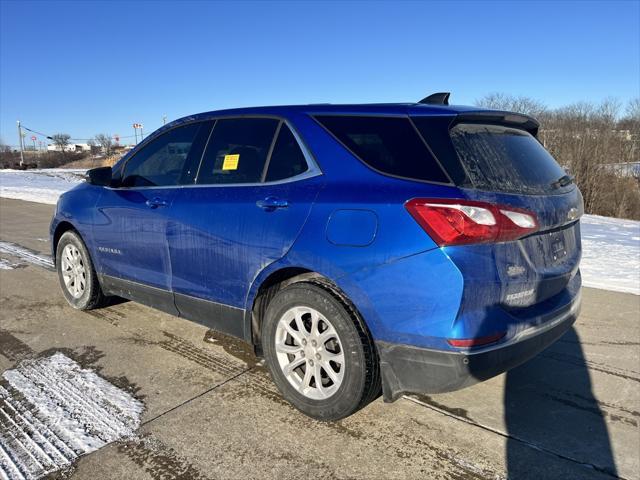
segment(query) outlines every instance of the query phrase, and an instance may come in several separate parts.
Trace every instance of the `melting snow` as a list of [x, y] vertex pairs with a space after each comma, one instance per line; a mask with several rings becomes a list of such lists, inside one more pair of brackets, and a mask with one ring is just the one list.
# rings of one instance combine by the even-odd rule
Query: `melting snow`
[[48, 204], [55, 204], [59, 196], [79, 183], [83, 181], [86, 169], [58, 169], [20, 170], [2, 169], [0, 172], [0, 197], [4, 197]]
[[2, 258], [0, 258], [0, 270], [12, 270], [18, 267], [18, 265], [7, 260]]
[[[582, 228], [583, 254], [581, 268], [584, 286], [632, 293], [640, 295], [640, 222], [589, 215], [585, 215], [581, 221]], [[50, 169], [24, 171], [8, 170], [0, 170], [0, 197], [5, 197], [37, 202], [54, 204], [60, 195], [82, 181], [85, 170]]]
[[[4, 253], [12, 255], [30, 263], [49, 269], [53, 269], [54, 267], [51, 256], [39, 254], [24, 247], [10, 242], [0, 241], [0, 253]], [[9, 268], [4, 269], [10, 269], [15, 268], [15, 264]]]
[[48, 357], [23, 361], [15, 368], [4, 372], [3, 376], [8, 384], [6, 388], [0, 385], [0, 479], [35, 479], [69, 465], [79, 456], [93, 451], [111, 442], [132, 436], [139, 426], [144, 405], [128, 393], [114, 386], [90, 370], [81, 368], [75, 361], [58, 352]]

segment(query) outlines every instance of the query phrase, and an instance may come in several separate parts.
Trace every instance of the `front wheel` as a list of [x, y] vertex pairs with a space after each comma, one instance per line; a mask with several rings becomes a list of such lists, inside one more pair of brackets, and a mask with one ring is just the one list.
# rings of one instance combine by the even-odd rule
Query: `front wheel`
[[68, 303], [73, 307], [80, 310], [89, 310], [101, 306], [105, 301], [105, 297], [102, 291], [87, 248], [79, 235], [73, 231], [67, 231], [61, 236], [56, 249], [56, 268], [63, 293]]
[[320, 420], [335, 420], [346, 417], [361, 408], [378, 395], [380, 389], [377, 360], [374, 345], [363, 321], [352, 308], [326, 286], [306, 283], [293, 284], [278, 292], [270, 302], [266, 312], [262, 330], [262, 348], [274, 382], [288, 401], [305, 414]]

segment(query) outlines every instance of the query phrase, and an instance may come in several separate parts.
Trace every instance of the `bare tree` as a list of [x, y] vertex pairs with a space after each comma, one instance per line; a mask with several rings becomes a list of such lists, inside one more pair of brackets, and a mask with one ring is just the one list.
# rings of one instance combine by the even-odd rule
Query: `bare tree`
[[539, 117], [543, 115], [547, 112], [547, 107], [541, 102], [532, 98], [523, 96], [516, 96], [495, 92], [486, 95], [475, 102], [478, 106], [492, 109], [510, 111], [529, 115], [535, 117]]
[[482, 106], [502, 110], [514, 111], [532, 115], [541, 121], [538, 138], [562, 166], [571, 172], [584, 197], [585, 209], [588, 213], [626, 218], [640, 219], [640, 181], [631, 174], [633, 162], [637, 162], [640, 149], [640, 99], [633, 99], [627, 106], [625, 115], [621, 117], [621, 104], [616, 98], [608, 98], [599, 103], [580, 102], [554, 109], [548, 109], [539, 101], [525, 97], [515, 97], [499, 93], [494, 93], [481, 98], [477, 103]]
[[625, 118], [636, 121], [636, 122], [640, 122], [640, 97], [637, 97], [630, 100], [627, 105]]
[[110, 155], [113, 149], [113, 140], [111, 134], [95, 134], [94, 139], [95, 143], [101, 146], [106, 156]]
[[52, 140], [55, 146], [56, 145], [60, 150], [60, 151], [64, 153], [66, 148], [69, 144], [70, 136], [69, 134], [62, 133], [58, 133], [51, 136]]
[[9, 145], [5, 144], [2, 138], [0, 138], [0, 153], [6, 153], [11, 151], [11, 149]]

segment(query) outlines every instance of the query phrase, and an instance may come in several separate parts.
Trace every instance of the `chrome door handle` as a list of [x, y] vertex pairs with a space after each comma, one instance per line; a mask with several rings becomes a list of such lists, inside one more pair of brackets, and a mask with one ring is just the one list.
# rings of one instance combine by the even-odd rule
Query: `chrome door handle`
[[265, 199], [257, 201], [256, 204], [258, 207], [268, 211], [272, 211], [281, 208], [285, 208], [289, 206], [287, 200], [282, 199], [275, 197], [266, 197]]

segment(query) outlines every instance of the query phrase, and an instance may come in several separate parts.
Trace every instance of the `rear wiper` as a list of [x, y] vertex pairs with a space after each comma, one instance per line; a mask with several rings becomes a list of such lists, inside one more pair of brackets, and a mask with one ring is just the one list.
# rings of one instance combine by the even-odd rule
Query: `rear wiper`
[[555, 181], [551, 183], [552, 188], [556, 189], [557, 188], [564, 187], [569, 185], [575, 181], [575, 177], [567, 174]]

